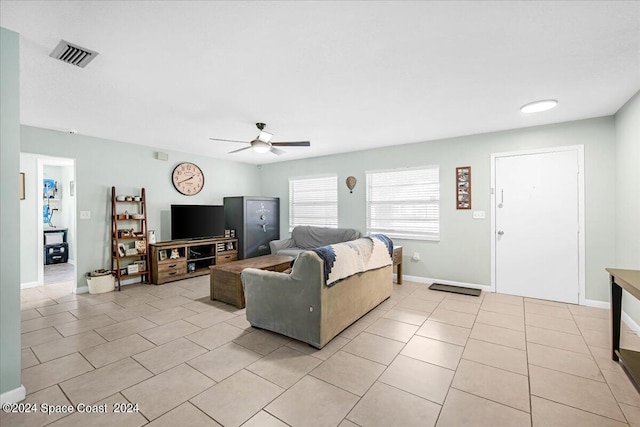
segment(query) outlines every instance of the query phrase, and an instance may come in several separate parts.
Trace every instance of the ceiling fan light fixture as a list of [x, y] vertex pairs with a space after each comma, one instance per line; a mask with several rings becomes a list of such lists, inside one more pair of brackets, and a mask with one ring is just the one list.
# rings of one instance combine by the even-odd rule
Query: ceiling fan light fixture
[[271, 133], [261, 130], [258, 136], [258, 140], [263, 141], [261, 142], [269, 143], [273, 135]]
[[265, 153], [271, 150], [271, 145], [267, 142], [265, 142], [259, 139], [258, 139], [252, 142], [252, 148], [258, 153]]
[[553, 99], [548, 99], [546, 100], [542, 100], [536, 101], [523, 105], [520, 109], [521, 112], [526, 114], [533, 113], [541, 112], [549, 110], [557, 106], [558, 101]]
[[255, 124], [259, 131], [259, 135], [254, 139], [250, 141], [244, 141], [227, 139], [213, 138], [208, 138], [215, 141], [231, 142], [249, 144], [249, 145], [242, 148], [231, 151], [227, 154], [232, 154], [253, 148], [254, 151], [258, 153], [265, 153], [269, 152], [275, 155], [281, 155], [287, 152], [276, 147], [283, 147], [281, 146], [292, 147], [310, 147], [310, 141], [271, 142], [273, 134], [264, 131], [266, 124], [260, 122]]

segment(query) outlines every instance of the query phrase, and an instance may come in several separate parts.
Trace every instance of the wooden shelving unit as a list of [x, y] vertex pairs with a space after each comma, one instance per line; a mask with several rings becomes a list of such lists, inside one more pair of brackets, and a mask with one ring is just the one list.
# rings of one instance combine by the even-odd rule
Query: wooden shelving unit
[[[150, 283], [150, 264], [148, 259], [149, 251], [147, 239], [147, 210], [145, 189], [142, 187], [140, 196], [132, 196], [132, 200], [117, 200], [116, 187], [111, 188], [111, 212], [112, 216], [111, 239], [111, 267], [118, 283], [118, 290], [121, 290], [121, 280], [139, 277], [143, 283]], [[133, 197], [140, 198], [137, 201]], [[131, 217], [136, 214], [136, 218]]]
[[169, 282], [196, 276], [205, 275], [210, 273], [209, 267], [237, 260], [238, 256], [238, 239], [232, 238], [210, 238], [212, 239], [188, 240], [180, 240], [161, 242], [150, 245], [150, 255], [153, 283], [159, 285]]

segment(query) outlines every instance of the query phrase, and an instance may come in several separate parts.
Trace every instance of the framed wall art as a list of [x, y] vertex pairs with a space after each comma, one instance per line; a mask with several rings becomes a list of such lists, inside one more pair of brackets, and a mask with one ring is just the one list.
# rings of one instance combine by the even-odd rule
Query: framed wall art
[[463, 167], [456, 167], [456, 209], [471, 209], [471, 166], [467, 166]]

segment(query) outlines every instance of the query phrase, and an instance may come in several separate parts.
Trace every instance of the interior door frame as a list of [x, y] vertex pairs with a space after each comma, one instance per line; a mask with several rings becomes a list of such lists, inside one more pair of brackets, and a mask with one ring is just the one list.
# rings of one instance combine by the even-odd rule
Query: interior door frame
[[525, 155], [553, 153], [568, 151], [576, 151], [578, 162], [578, 175], [577, 179], [578, 187], [578, 251], [578, 255], [579, 305], [586, 305], [585, 288], [586, 266], [585, 246], [586, 248], [585, 229], [584, 163], [584, 145], [570, 145], [572, 146], [551, 147], [547, 148], [495, 153], [491, 154], [491, 189], [490, 193], [491, 207], [491, 283], [490, 291], [495, 292], [497, 287], [496, 278], [496, 241], [497, 237], [496, 230], [496, 180], [495, 167], [496, 159], [504, 157], [509, 157]]
[[[44, 286], [44, 255], [43, 251], [44, 243], [44, 224], [42, 219], [42, 215], [44, 202], [42, 196], [42, 185], [44, 177], [44, 166], [51, 166], [71, 167], [73, 171], [73, 177], [77, 185], [76, 172], [76, 158], [66, 158], [43, 155], [38, 155], [36, 162], [37, 183], [35, 196], [37, 201], [37, 214], [36, 218], [37, 238], [37, 263], [38, 267], [37, 278], [37, 286]], [[78, 286], [77, 273], [78, 258], [77, 241], [77, 231], [78, 227], [77, 220], [77, 197], [74, 197], [71, 202], [73, 225], [69, 227], [71, 236], [68, 242], [71, 248], [70, 252], [73, 253], [73, 258], [69, 258], [68, 263], [73, 265], [74, 273], [74, 283], [73, 292], [77, 293]]]

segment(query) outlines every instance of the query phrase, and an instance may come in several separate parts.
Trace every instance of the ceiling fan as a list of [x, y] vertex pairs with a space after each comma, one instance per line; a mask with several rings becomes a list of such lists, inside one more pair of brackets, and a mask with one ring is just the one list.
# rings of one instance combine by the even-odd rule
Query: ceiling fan
[[213, 138], [208, 138], [217, 141], [234, 142], [250, 144], [250, 146], [242, 148], [229, 152], [229, 154], [238, 152], [252, 148], [259, 153], [265, 153], [269, 151], [277, 155], [285, 154], [285, 151], [275, 148], [279, 146], [285, 146], [310, 147], [310, 141], [279, 142], [272, 142], [270, 138], [274, 135], [263, 130], [267, 126], [263, 123], [256, 123], [256, 127], [258, 128], [259, 132], [258, 136], [253, 141], [243, 141]]

